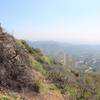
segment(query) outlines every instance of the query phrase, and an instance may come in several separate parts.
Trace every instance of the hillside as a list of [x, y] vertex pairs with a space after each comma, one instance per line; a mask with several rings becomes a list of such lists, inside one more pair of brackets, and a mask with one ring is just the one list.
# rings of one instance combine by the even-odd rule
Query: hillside
[[[44, 98], [44, 100], [46, 100], [45, 97], [46, 95], [48, 97], [50, 94], [51, 93], [51, 98], [53, 98], [54, 97], [59, 99], [56, 100], [60, 100], [59, 98], [64, 98], [63, 97], [58, 90], [54, 90], [48, 91], [50, 90], [49, 87], [51, 88], [54, 87], [52, 84], [48, 84], [48, 81], [44, 75], [46, 72], [42, 67], [43, 64], [47, 64], [48, 65], [51, 63], [53, 63], [47, 56], [43, 55], [39, 49], [34, 49], [28, 46], [25, 41], [17, 40], [12, 36], [5, 32], [4, 33], [2, 28], [1, 27], [0, 34], [0, 85], [1, 89], [0, 94], [0, 100], [24, 100], [26, 97], [26, 100], [34, 100], [35, 97], [36, 99], [37, 100], [41, 100], [38, 98]], [[52, 93], [53, 91], [54, 93], [53, 95]], [[46, 92], [45, 94], [43, 93]], [[53, 99], [49, 99], [51, 100]]]
[[3, 32], [3, 28], [1, 31], [0, 29], [0, 100], [100, 100], [100, 74], [96, 72], [94, 74], [93, 72], [83, 73], [78, 70], [75, 69], [62, 66], [62, 64], [58, 63], [52, 58], [42, 53], [40, 49], [38, 48], [33, 48], [27, 44], [24, 40], [20, 40], [16, 39], [12, 36], [5, 32]]

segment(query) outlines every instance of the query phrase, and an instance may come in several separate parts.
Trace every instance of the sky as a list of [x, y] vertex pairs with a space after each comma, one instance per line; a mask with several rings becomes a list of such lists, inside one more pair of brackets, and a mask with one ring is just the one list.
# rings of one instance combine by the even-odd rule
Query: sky
[[17, 38], [28, 40], [36, 41], [39, 40], [50, 40], [63, 42], [83, 44], [100, 44], [100, 0], [0, 0], [0, 21], [5, 30], [12, 34], [13, 35]]

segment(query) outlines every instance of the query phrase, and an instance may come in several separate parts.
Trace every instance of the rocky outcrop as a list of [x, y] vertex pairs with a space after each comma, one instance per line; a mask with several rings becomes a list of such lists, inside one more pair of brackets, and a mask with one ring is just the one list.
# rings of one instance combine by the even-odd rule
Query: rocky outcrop
[[5, 33], [2, 31], [0, 31], [0, 85], [4, 87], [17, 90], [21, 90], [22, 88], [26, 87], [30, 89], [34, 89], [34, 85], [32, 80], [31, 67], [28, 51], [25, 49], [20, 47], [16, 42], [16, 41], [13, 36], [9, 35], [10, 34]]

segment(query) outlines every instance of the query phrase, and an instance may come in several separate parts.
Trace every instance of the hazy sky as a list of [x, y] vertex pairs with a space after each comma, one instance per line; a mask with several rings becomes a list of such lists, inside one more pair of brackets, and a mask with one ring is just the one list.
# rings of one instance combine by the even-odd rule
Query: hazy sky
[[100, 0], [0, 0], [0, 20], [2, 24], [7, 30], [8, 31], [13, 33], [17, 38], [30, 39], [34, 41], [35, 40], [52, 40], [64, 42], [77, 43], [91, 43], [95, 44], [99, 43], [100, 45]]

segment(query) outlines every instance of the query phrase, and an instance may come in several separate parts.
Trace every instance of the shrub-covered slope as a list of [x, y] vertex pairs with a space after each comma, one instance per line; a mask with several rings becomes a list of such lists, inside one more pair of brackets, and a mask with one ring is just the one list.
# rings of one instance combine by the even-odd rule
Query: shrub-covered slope
[[[43, 76], [41, 79], [42, 79], [42, 81], [40, 81], [38, 80], [37, 83], [40, 89], [39, 90], [39, 91], [50, 90], [59, 90], [65, 100], [99, 100], [100, 98], [100, 85], [99, 87], [100, 81], [100, 74], [98, 73], [93, 73], [91, 72], [87, 73], [83, 73], [75, 69], [65, 68], [60, 65], [62, 64], [59, 64], [55, 63], [55, 61], [51, 59], [47, 56], [42, 54], [40, 50], [41, 49], [36, 49], [29, 47], [25, 41], [22, 41], [22, 45], [23, 43], [24, 45], [31, 54], [33, 57], [32, 61], [33, 69], [34, 69], [42, 74]], [[43, 80], [45, 80], [49, 82], [44, 82], [43, 82]], [[44, 75], [46, 77], [43, 79]], [[37, 78], [35, 79], [40, 79], [41, 78]], [[50, 84], [48, 85], [47, 83], [48, 83]], [[45, 85], [46, 83], [47, 85]], [[55, 100], [54, 98], [53, 100]]]

